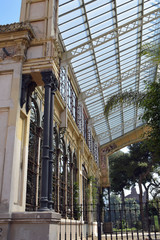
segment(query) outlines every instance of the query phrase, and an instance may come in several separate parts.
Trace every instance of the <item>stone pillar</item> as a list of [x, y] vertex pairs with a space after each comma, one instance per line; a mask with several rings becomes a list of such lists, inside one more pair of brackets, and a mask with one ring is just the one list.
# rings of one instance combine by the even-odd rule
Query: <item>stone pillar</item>
[[[31, 26], [27, 23], [15, 23], [2, 26], [0, 26], [0, 102], [0, 217], [2, 213], [10, 213], [14, 211], [24, 211], [25, 207], [26, 189], [26, 183], [28, 151], [29, 113], [28, 115], [24, 106], [22, 109], [20, 106], [20, 99], [22, 83], [22, 74], [23, 62], [25, 58], [26, 51], [30, 43], [34, 36]], [[29, 99], [30, 91], [28, 91], [27, 99], [27, 103], [29, 103]]]
[[31, 240], [35, 239], [42, 240], [48, 240], [59, 239], [59, 230], [60, 230], [58, 225], [60, 221], [60, 214], [53, 212], [14, 212], [16, 213], [8, 214], [1, 214], [0, 221], [0, 239], [3, 240], [26, 240], [30, 239]]

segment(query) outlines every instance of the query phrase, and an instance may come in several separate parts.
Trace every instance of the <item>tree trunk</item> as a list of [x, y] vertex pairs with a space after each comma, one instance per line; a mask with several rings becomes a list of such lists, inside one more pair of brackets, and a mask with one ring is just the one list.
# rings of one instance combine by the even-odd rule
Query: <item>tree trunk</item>
[[125, 199], [124, 190], [122, 190], [121, 195], [122, 204], [124, 205], [125, 203]]
[[122, 220], [124, 216], [125, 204], [124, 190], [122, 190], [121, 194], [122, 208]]
[[147, 187], [144, 183], [143, 185], [145, 189], [146, 195], [146, 199], [144, 199], [146, 203], [147, 202], [149, 201], [149, 191], [150, 183]]
[[139, 193], [140, 191], [139, 195], [139, 199], [140, 209], [140, 213], [142, 225], [142, 228], [144, 228], [143, 224], [145, 223], [144, 212], [143, 207], [143, 203], [142, 196], [143, 198], [142, 184], [142, 177], [140, 177], [139, 180], [138, 184], [139, 188]]

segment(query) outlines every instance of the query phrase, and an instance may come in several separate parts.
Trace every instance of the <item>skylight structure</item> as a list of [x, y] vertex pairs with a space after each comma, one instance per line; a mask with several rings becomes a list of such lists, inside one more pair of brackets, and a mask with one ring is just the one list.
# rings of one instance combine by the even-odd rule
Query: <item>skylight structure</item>
[[101, 145], [105, 144], [135, 129], [143, 124], [139, 117], [143, 111], [134, 105], [121, 104], [109, 114], [107, 120], [104, 115], [104, 107], [107, 100], [111, 95], [128, 91], [145, 91], [145, 86], [144, 81], [153, 81], [157, 73], [157, 66], [148, 58], [140, 54], [142, 46], [148, 43], [157, 45], [159, 43], [160, 35], [160, 4], [155, 0], [77, 0], [59, 0], [59, 35], [63, 45], [65, 58], [69, 63], [80, 89], [81, 99], [85, 102], [90, 118], [90, 123], [94, 128], [97, 136]]

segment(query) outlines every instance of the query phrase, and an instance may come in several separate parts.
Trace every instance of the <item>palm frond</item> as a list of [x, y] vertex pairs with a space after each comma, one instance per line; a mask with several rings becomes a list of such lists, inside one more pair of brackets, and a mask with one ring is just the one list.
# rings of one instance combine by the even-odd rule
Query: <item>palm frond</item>
[[116, 94], [111, 96], [106, 103], [104, 110], [104, 113], [107, 119], [108, 116], [110, 111], [114, 109], [118, 105], [122, 103], [135, 104], [139, 104], [141, 102], [145, 95], [145, 93], [143, 93], [135, 91], [131, 91], [127, 92], [127, 91], [122, 93]]
[[160, 47], [159, 43], [158, 45], [154, 43], [155, 44], [147, 43], [143, 45], [141, 51], [140, 55], [143, 56], [149, 57], [155, 64], [160, 64]]

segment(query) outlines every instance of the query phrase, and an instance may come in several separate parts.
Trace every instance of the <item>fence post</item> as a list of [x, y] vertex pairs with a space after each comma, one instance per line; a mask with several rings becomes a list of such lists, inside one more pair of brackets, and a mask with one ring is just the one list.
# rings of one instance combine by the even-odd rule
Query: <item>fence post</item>
[[101, 240], [101, 208], [100, 204], [97, 204], [97, 221], [98, 235], [98, 240]]

